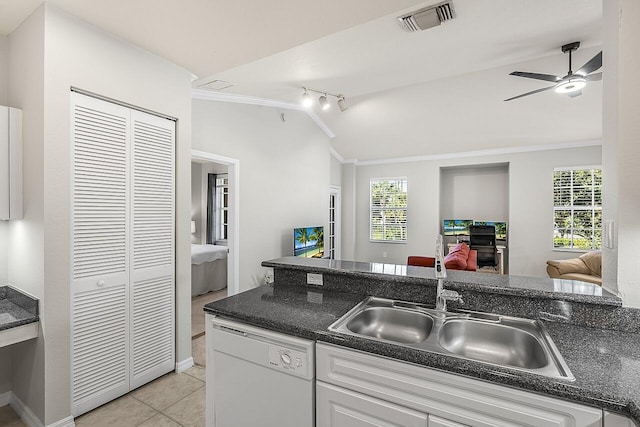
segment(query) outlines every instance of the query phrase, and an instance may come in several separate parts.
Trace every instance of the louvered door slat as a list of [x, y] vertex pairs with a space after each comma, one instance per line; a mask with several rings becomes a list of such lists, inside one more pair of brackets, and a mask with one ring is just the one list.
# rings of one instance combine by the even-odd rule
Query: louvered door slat
[[72, 195], [72, 370], [73, 414], [78, 415], [103, 404], [129, 391], [129, 267], [128, 263], [129, 241], [127, 237], [129, 217], [128, 200], [128, 163], [130, 139], [130, 112], [125, 108], [79, 95], [73, 94], [72, 140], [73, 144]]
[[101, 289], [76, 294], [73, 298], [74, 311], [73, 315], [72, 348], [73, 404], [77, 413], [82, 413], [114, 398], [128, 391], [128, 353], [127, 348], [128, 338], [127, 293], [126, 285], [122, 284], [105, 290]]
[[133, 283], [133, 292], [132, 371], [131, 376], [132, 388], [141, 385], [158, 376], [158, 372], [167, 372], [173, 369], [174, 363], [174, 318], [172, 314], [174, 305], [174, 287], [173, 274], [163, 277], [140, 281]]
[[73, 162], [72, 329], [73, 413], [77, 416], [173, 370], [175, 365], [174, 192], [175, 123], [158, 117], [73, 93]]
[[[128, 118], [126, 109], [108, 105], [109, 111], [104, 111], [100, 102], [95, 100], [78, 101], [74, 106], [73, 137], [74, 146], [73, 167], [73, 220], [74, 228], [73, 271], [74, 279], [117, 273], [125, 274], [127, 269], [126, 246], [127, 202], [126, 193], [128, 184], [126, 175], [129, 132]], [[83, 230], [89, 237], [93, 234], [114, 239], [116, 243], [102, 249], [100, 240], [89, 246], [81, 244], [81, 239], [75, 239], [77, 230]]]
[[131, 340], [132, 354], [131, 363], [132, 367], [131, 380], [133, 388], [173, 369], [175, 362], [175, 317], [174, 312], [175, 298], [174, 263], [174, 142], [175, 124], [166, 120], [134, 112], [132, 122], [133, 145], [132, 170], [133, 199], [132, 204], [133, 227], [132, 243], [133, 292], [132, 315], [133, 328]]
[[133, 266], [134, 270], [173, 265], [174, 255], [174, 229], [173, 201], [174, 175], [173, 171], [174, 133], [174, 123], [162, 119], [145, 117], [141, 114], [136, 114], [132, 124], [133, 137], [133, 215], [134, 219], [133, 234]]

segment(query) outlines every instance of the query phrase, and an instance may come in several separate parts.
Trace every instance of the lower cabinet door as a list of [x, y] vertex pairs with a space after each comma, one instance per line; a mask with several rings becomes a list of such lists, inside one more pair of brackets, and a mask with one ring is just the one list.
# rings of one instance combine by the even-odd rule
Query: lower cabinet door
[[[428, 427], [428, 415], [365, 395], [317, 381], [316, 386], [316, 427]], [[441, 424], [442, 427], [453, 425]]]

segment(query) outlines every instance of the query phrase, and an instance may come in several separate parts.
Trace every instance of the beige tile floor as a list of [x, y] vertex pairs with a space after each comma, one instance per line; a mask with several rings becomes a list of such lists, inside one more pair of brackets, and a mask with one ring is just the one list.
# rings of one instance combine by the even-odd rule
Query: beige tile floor
[[[79, 427], [134, 427], [138, 426], [147, 427], [205, 427], [205, 371], [203, 367], [195, 366], [181, 374], [172, 373], [165, 375], [121, 397], [76, 418], [75, 425]], [[7, 427], [27, 427], [9, 405], [0, 408], [0, 426]]]
[[208, 303], [227, 297], [227, 288], [220, 291], [207, 293], [207, 294], [192, 298], [192, 355], [195, 365], [205, 367], [206, 365], [205, 357], [206, 353], [205, 334], [205, 316], [203, 310], [203, 306]]
[[[205, 321], [203, 305], [227, 297], [227, 289], [216, 292], [212, 292], [192, 299], [192, 350], [195, 366], [180, 374], [170, 373], [121, 397], [75, 419], [76, 426], [107, 427], [117, 426], [122, 427], [201, 427], [205, 425]], [[9, 405], [0, 408], [0, 427], [27, 427]]]

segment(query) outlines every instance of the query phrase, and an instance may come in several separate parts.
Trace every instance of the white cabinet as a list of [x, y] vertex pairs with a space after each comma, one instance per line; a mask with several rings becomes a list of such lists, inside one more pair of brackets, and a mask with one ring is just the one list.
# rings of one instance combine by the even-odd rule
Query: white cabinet
[[316, 388], [316, 427], [378, 427], [382, 426], [429, 427], [427, 415], [398, 405], [328, 384], [318, 382]]
[[22, 186], [22, 111], [18, 109], [4, 106], [0, 106], [0, 220], [8, 220], [21, 218], [23, 213]]
[[82, 414], [174, 369], [175, 364], [174, 208], [174, 176], [175, 122], [73, 92], [72, 97], [72, 284], [72, 402], [74, 415]]
[[[384, 405], [391, 404], [419, 413], [428, 414], [429, 427], [458, 427], [462, 426], [483, 427], [493, 426], [562, 427], [600, 427], [602, 422], [602, 410], [490, 383], [472, 379], [340, 347], [318, 343], [316, 347], [316, 376], [318, 390], [326, 384], [357, 393], [367, 404], [363, 406], [352, 405], [351, 411], [371, 413], [371, 398], [384, 401]], [[330, 400], [326, 402], [317, 402], [318, 407], [332, 404]], [[330, 423], [322, 426], [342, 426]], [[325, 414], [333, 411], [324, 409]], [[324, 395], [318, 391], [319, 398]]]
[[604, 410], [604, 418], [603, 427], [637, 427], [637, 425], [630, 419], [617, 414], [614, 414]]

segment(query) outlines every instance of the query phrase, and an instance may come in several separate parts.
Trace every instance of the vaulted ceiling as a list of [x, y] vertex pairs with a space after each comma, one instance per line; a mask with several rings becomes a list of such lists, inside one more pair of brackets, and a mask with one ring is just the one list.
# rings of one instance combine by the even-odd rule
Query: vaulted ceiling
[[[579, 97], [572, 98], [549, 91], [505, 103], [505, 98], [547, 86], [546, 82], [508, 76], [513, 70], [565, 75], [568, 69], [568, 56], [560, 52], [560, 45], [577, 40], [583, 44], [574, 56], [574, 71], [601, 49], [602, 0], [453, 0], [456, 18], [438, 27], [410, 34], [399, 26], [397, 16], [437, 1], [395, 0], [259, 0], [46, 0], [74, 15], [186, 68], [199, 78], [218, 78], [236, 84], [223, 92], [298, 103], [304, 86], [345, 95], [350, 108], [341, 114], [337, 108], [316, 112], [336, 135], [331, 144], [343, 157], [367, 160], [585, 141], [601, 138], [602, 82], [592, 82]], [[9, 34], [29, 12], [40, 5], [42, 0], [0, 0], [0, 33]]]

